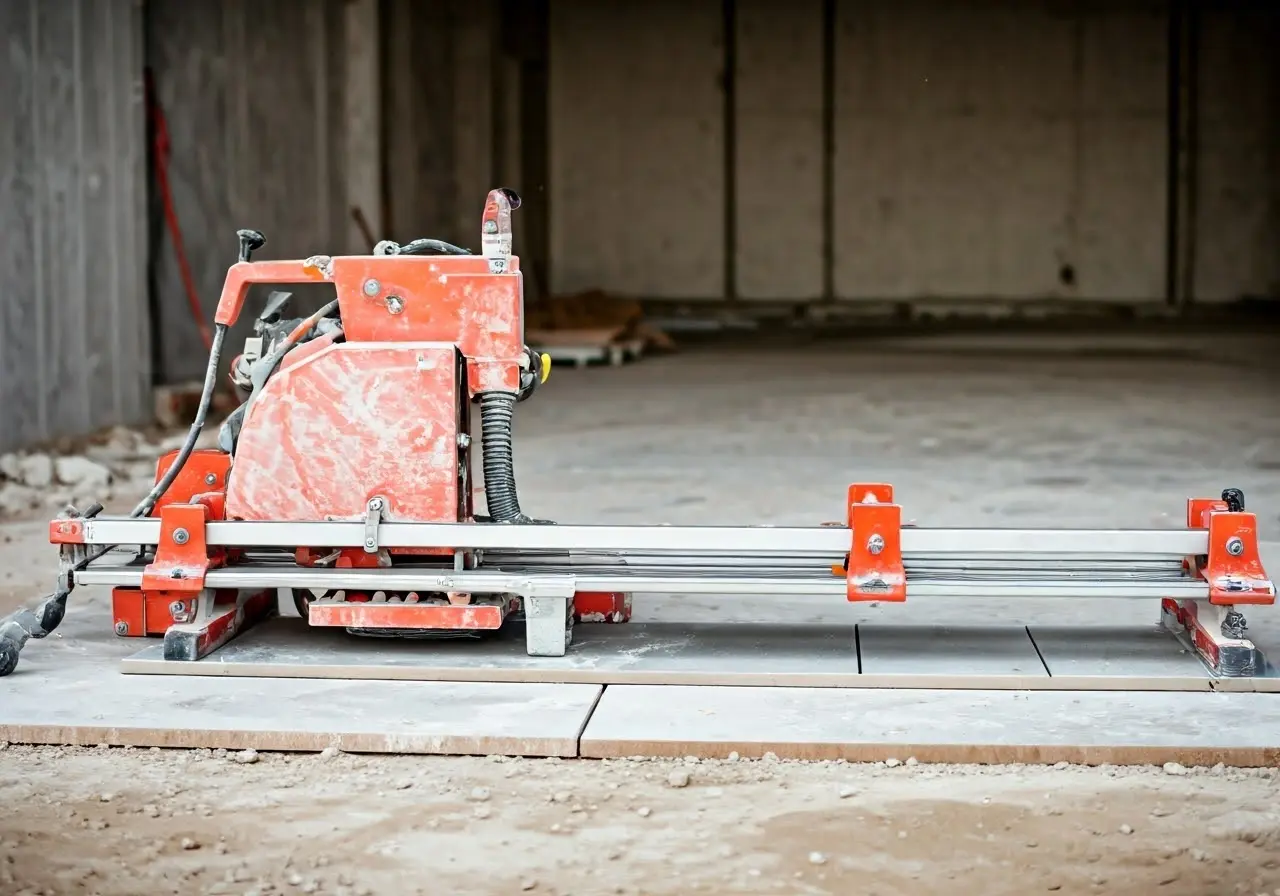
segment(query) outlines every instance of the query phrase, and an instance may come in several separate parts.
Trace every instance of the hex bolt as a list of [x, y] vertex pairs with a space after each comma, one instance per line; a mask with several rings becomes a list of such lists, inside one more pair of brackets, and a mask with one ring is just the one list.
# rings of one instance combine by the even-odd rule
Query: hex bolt
[[172, 535], [172, 539], [175, 544], [182, 545], [187, 543], [190, 537], [188, 531], [184, 528], [176, 528]]
[[1238, 537], [1231, 537], [1226, 543], [1226, 549], [1228, 553], [1233, 556], [1240, 556], [1244, 551], [1244, 542]]
[[457, 444], [459, 448], [464, 449], [468, 448], [471, 444], [472, 440], [470, 434], [462, 433], [457, 436]]
[[206, 484], [211, 485], [216, 484], [217, 480], [217, 475], [211, 472], [206, 475], [204, 480]]
[[116, 634], [122, 636], [127, 635], [129, 630], [128, 622], [120, 621], [115, 623], [114, 629]]
[[364, 541], [365, 546], [371, 549], [375, 547], [376, 543], [373, 538], [369, 538]]
[[187, 609], [184, 603], [180, 601], [174, 601], [169, 606], [169, 611], [172, 617], [176, 619], [185, 618]]
[[363, 291], [366, 296], [373, 297], [377, 296], [381, 290], [381, 286], [378, 280], [374, 279], [369, 279], [363, 282]]
[[885, 545], [883, 537], [877, 534], [872, 536], [868, 539], [867, 546], [868, 552], [873, 555], [879, 555], [884, 549]]
[[387, 297], [386, 304], [389, 313], [395, 315], [400, 314], [404, 309], [404, 302], [402, 298], [395, 295]]
[[381, 511], [384, 506], [384, 500], [380, 497], [375, 497], [370, 499], [367, 506], [370, 511]]

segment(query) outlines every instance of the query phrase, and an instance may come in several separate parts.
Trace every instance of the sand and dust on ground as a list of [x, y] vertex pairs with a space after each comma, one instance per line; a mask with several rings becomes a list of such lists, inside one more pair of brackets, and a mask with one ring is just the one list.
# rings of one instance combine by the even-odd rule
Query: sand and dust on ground
[[[1161, 769], [991, 767], [869, 766], [816, 763], [621, 761], [295, 755], [228, 756], [216, 753], [14, 747], [0, 753], [0, 894], [235, 894], [673, 894], [1097, 894], [1193, 896], [1280, 894], [1280, 833], [1276, 772], [1223, 769], [1171, 774]], [[785, 356], [691, 353], [620, 369], [559, 373], [519, 417], [517, 461], [526, 509], [549, 518], [587, 522], [812, 523], [837, 517], [848, 481], [892, 480], [921, 525], [1178, 526], [1184, 497], [1232, 486], [1245, 488], [1265, 539], [1280, 533], [1280, 415], [1275, 415], [1275, 352], [1242, 351], [1233, 340], [1230, 358], [1196, 362], [1184, 347], [1150, 359], [1125, 350], [1099, 360], [1038, 347], [1015, 359], [983, 344], [958, 357], [893, 347], [817, 347]], [[48, 590], [56, 564], [41, 523], [47, 511], [33, 509], [0, 526], [0, 613]], [[122, 509], [144, 491], [155, 451], [124, 439], [119, 454], [106, 457]], [[29, 461], [35, 480], [45, 479], [45, 464]]]
[[986, 768], [916, 764], [909, 757], [898, 766], [764, 761], [595, 760], [275, 754], [10, 746], [0, 753], [0, 892], [21, 896], [40, 894], [258, 894], [522, 894], [877, 894], [1162, 894], [1186, 896], [1280, 894], [1280, 820], [1277, 770], [1014, 766]]

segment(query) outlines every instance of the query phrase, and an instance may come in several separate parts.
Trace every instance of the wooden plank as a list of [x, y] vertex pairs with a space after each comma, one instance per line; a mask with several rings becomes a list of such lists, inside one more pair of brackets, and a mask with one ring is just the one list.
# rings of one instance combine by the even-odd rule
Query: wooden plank
[[113, 316], [109, 346], [115, 375], [115, 407], [97, 409], [102, 422], [140, 423], [151, 419], [152, 365], [153, 361], [151, 296], [148, 276], [147, 203], [147, 135], [143, 81], [143, 4], [112, 1], [103, 33], [109, 36], [110, 48], [107, 77], [112, 86], [107, 102], [109, 157], [114, 160], [108, 181], [113, 261]]
[[17, 0], [0, 4], [0, 34], [8, 48], [0, 62], [0, 145], [0, 232], [5, 236], [0, 242], [0, 405], [4, 410], [4, 425], [0, 427], [0, 451], [39, 439], [45, 432], [44, 408], [45, 396], [37, 337], [40, 311], [36, 232], [33, 224], [39, 213], [37, 186], [40, 176], [35, 127], [35, 54], [31, 42], [39, 0]]
[[1005, 675], [1034, 678], [1048, 675], [1026, 630], [1018, 626], [986, 627], [911, 625], [863, 625], [858, 626], [860, 659], [864, 673], [891, 675], [936, 675], [940, 676]]
[[1029, 695], [1011, 691], [932, 691], [620, 686], [607, 688], [583, 734], [579, 751], [583, 757], [655, 756], [760, 757], [770, 752], [781, 758], [858, 761], [917, 758], [920, 762], [1150, 764], [1176, 761], [1188, 766], [1207, 766], [1220, 762], [1248, 766], [1273, 766], [1280, 761], [1280, 704], [1268, 695], [1203, 693], [1195, 694], [1052, 692]]
[[82, 160], [80, 48], [85, 39], [76, 0], [55, 0], [38, 4], [34, 51], [38, 58], [34, 83], [39, 100], [35, 122], [42, 174], [38, 189], [43, 213], [38, 217], [37, 256], [41, 286], [36, 298], [43, 310], [36, 342], [47, 381], [47, 428], [54, 433], [73, 433], [87, 428], [90, 419], [88, 394], [81, 366], [89, 351], [84, 283], [85, 266], [82, 194]]
[[91, 89], [91, 85], [113, 85], [113, 45], [100, 36], [111, 35], [112, 0], [79, 0], [77, 22], [77, 67], [76, 125], [80, 172], [78, 187], [78, 225], [79, 261], [76, 272], [79, 319], [71, 321], [83, 342], [84, 353], [78, 356], [77, 394], [85, 403], [85, 421], [97, 421], [104, 409], [114, 417], [119, 415], [119, 379], [123, 368], [111, 337], [121, 323], [123, 265], [129, 263], [118, 255], [116, 234], [117, 214], [111, 188], [115, 166], [112, 116], [114, 91], [109, 89], [103, 103]]

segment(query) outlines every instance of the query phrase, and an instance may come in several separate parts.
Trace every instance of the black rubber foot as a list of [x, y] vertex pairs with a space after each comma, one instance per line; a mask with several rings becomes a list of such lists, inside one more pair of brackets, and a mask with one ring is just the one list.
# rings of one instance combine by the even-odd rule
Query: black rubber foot
[[19, 645], [14, 640], [7, 638], [0, 638], [0, 677], [7, 676], [15, 670], [18, 664], [20, 651]]

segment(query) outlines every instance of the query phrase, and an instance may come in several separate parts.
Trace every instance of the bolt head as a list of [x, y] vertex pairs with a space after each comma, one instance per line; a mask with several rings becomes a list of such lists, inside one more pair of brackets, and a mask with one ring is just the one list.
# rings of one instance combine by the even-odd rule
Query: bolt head
[[114, 630], [117, 635], [127, 635], [129, 630], [128, 622], [120, 621], [115, 623]]
[[392, 295], [387, 298], [386, 305], [389, 312], [394, 315], [399, 314], [404, 310], [404, 302], [402, 298], [398, 296]]
[[1226, 549], [1229, 554], [1233, 556], [1240, 556], [1244, 551], [1244, 542], [1238, 537], [1231, 537], [1226, 544]]
[[172, 538], [175, 544], [182, 545], [188, 542], [190, 537], [188, 531], [183, 528], [178, 528], [173, 533]]
[[379, 497], [374, 497], [368, 503], [368, 509], [375, 511], [379, 511], [383, 509], [384, 505], [383, 499]]
[[381, 286], [378, 280], [372, 278], [365, 281], [363, 285], [363, 291], [367, 296], [372, 297], [377, 296], [381, 290]]
[[364, 543], [366, 547], [371, 548], [375, 547], [375, 540], [371, 538], [367, 538]]
[[885, 544], [882, 536], [877, 534], [872, 536], [868, 539], [867, 546], [868, 552], [874, 555], [878, 555], [884, 550]]
[[211, 472], [206, 475], [204, 480], [206, 484], [211, 485], [216, 484], [217, 480], [217, 475]]

